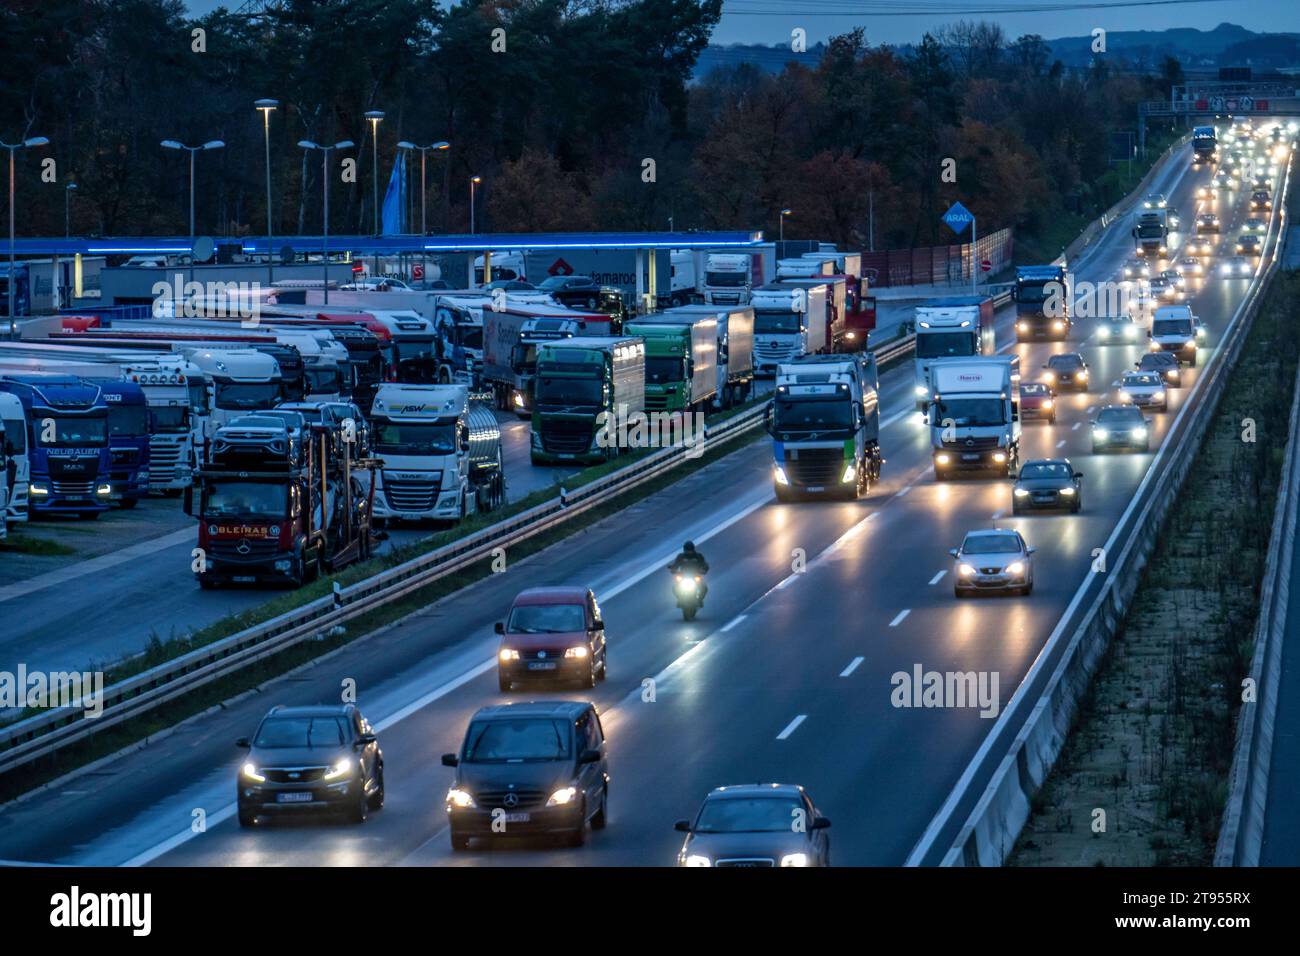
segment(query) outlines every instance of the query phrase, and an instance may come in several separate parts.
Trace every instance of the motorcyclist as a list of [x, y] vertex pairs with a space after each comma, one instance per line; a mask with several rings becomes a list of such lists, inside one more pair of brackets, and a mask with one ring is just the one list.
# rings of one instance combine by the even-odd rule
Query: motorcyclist
[[676, 556], [668, 568], [673, 574], [696, 574], [701, 577], [700, 586], [700, 601], [701, 607], [709, 588], [702, 578], [708, 573], [709, 567], [707, 562], [701, 552], [697, 551], [692, 541], [684, 542], [682, 552]]

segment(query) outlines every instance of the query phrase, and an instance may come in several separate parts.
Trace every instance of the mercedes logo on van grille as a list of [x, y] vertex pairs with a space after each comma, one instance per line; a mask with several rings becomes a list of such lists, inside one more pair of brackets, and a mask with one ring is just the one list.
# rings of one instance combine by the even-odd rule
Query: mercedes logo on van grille
[[245, 538], [240, 540], [236, 547], [237, 552], [242, 555], [248, 555], [251, 551], [251, 546], [248, 540]]
[[965, 443], [968, 447], [972, 447], [974, 445], [974, 441], [973, 438], [967, 438], [966, 443]]
[[545, 659], [548, 653], [544, 650], [539, 650], [536, 656], [540, 659]]
[[515, 793], [507, 793], [503, 799], [504, 806], [508, 808], [513, 808], [517, 806], [519, 802], [519, 796]]

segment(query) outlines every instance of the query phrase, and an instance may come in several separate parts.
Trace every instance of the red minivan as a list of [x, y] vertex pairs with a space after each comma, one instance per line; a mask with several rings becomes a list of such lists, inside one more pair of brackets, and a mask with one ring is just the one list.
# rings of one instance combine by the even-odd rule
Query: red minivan
[[606, 640], [600, 608], [591, 589], [577, 587], [541, 587], [524, 590], [514, 600], [506, 621], [496, 623], [495, 630], [502, 638], [498, 656], [499, 687], [504, 693], [516, 682], [525, 680], [576, 681], [588, 689], [607, 676]]

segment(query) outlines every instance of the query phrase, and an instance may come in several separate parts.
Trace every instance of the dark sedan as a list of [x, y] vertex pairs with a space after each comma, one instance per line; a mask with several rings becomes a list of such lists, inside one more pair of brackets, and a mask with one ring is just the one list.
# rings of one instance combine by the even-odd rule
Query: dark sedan
[[677, 830], [688, 834], [678, 854], [678, 865], [686, 867], [801, 867], [828, 866], [830, 862], [829, 820], [818, 812], [811, 799], [801, 786], [770, 783], [717, 787], [708, 794], [694, 821], [682, 820], [676, 823]]
[[1041, 509], [1066, 509], [1075, 514], [1081, 509], [1081, 485], [1082, 473], [1074, 470], [1070, 462], [1065, 459], [1031, 460], [1023, 464], [1013, 487], [1013, 514], [1019, 515], [1026, 510]]

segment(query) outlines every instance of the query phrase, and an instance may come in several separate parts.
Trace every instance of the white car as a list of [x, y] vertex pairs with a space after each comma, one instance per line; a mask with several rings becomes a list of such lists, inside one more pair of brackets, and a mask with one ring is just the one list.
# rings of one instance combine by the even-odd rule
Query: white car
[[1146, 408], [1155, 408], [1163, 411], [1168, 409], [1167, 391], [1164, 383], [1159, 375], [1153, 372], [1134, 371], [1124, 373], [1120, 379], [1111, 384], [1118, 389], [1118, 402]]
[[950, 549], [949, 554], [954, 558], [954, 596], [961, 597], [982, 591], [994, 591], [1031, 594], [1033, 586], [1033, 568], [1032, 557], [1036, 549], [1028, 547], [1023, 537], [1014, 529], [995, 528], [968, 532], [960, 548]]
[[1199, 258], [1195, 256], [1189, 256], [1180, 260], [1178, 268], [1184, 277], [1199, 277], [1204, 275], [1205, 270]]
[[1223, 260], [1220, 265], [1220, 275], [1226, 278], [1235, 278], [1248, 277], [1252, 271], [1252, 267], [1248, 259], [1243, 256], [1232, 256]]
[[1165, 195], [1160, 193], [1154, 193], [1147, 196], [1143, 201], [1143, 208], [1149, 209], [1156, 208], [1166, 208], [1167, 202]]

